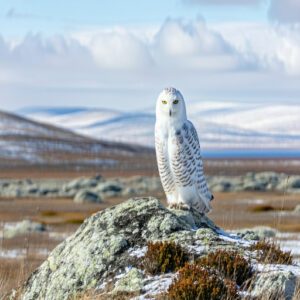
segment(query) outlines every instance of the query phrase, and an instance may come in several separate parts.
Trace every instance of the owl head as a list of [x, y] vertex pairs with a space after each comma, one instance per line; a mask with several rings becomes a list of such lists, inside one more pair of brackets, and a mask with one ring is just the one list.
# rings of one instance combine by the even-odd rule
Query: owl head
[[186, 111], [184, 99], [180, 91], [172, 87], [168, 87], [163, 90], [159, 95], [156, 105], [156, 114], [157, 118], [160, 117], [174, 119], [180, 119], [185, 118], [186, 120]]

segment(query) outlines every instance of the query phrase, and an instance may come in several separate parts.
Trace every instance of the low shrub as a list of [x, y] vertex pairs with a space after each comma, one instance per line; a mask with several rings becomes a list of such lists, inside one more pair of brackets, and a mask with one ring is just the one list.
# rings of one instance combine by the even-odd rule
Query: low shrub
[[167, 291], [166, 298], [172, 300], [208, 300], [208, 299], [212, 300], [239, 299], [239, 296], [237, 292], [236, 284], [233, 282], [228, 280], [224, 280], [215, 272], [206, 268], [200, 265], [194, 264], [187, 264], [182, 268], [180, 269], [177, 278], [173, 282]]
[[217, 250], [216, 252], [209, 253], [206, 257], [200, 258], [196, 263], [207, 268], [213, 268], [218, 272], [224, 277], [234, 281], [239, 285], [241, 285], [247, 280], [251, 278], [253, 274], [252, 268], [248, 260], [247, 260], [241, 255], [236, 251], [221, 250]]
[[291, 252], [285, 252], [280, 249], [279, 245], [278, 245], [273, 242], [269, 242], [265, 240], [261, 240], [263, 241], [258, 241], [257, 243], [250, 246], [250, 250], [253, 251], [257, 251], [258, 253], [257, 260], [262, 263], [271, 264], [285, 264], [289, 265], [292, 264], [292, 257]]
[[155, 274], [172, 272], [177, 270], [183, 266], [188, 260], [188, 256], [181, 246], [173, 242], [149, 242], [147, 251], [144, 257], [142, 265], [145, 271], [153, 275]]

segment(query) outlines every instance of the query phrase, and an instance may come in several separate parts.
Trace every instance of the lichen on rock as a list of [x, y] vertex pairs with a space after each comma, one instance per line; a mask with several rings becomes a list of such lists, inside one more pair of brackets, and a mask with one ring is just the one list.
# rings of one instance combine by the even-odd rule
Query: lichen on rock
[[[22, 294], [22, 300], [66, 300], [91, 289], [98, 291], [109, 282], [113, 284], [111, 290], [106, 292], [110, 294], [120, 292], [139, 292], [147, 297], [167, 290], [176, 273], [163, 274], [145, 278], [140, 266], [147, 249], [148, 242], [169, 241], [179, 243], [188, 253], [192, 260], [201, 257], [219, 249], [228, 249], [236, 251], [242, 254], [248, 251], [250, 242], [243, 240], [237, 236], [229, 235], [216, 226], [209, 218], [194, 211], [176, 211], [165, 208], [157, 199], [150, 197], [143, 198], [133, 198], [118, 205], [99, 212], [86, 219], [76, 232], [55, 248], [44, 263], [31, 275], [23, 287]], [[118, 274], [125, 274], [121, 279]]]

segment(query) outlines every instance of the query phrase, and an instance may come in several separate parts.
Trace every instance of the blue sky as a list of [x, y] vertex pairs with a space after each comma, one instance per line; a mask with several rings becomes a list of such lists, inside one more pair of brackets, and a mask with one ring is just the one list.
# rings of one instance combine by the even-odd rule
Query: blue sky
[[137, 109], [154, 105], [155, 99], [161, 88], [167, 85], [174, 85], [182, 90], [191, 101], [209, 100], [214, 101], [300, 101], [300, 2], [296, 0], [192, 0], [166, 0], [162, 1], [114, 0], [108, 1], [90, 0], [84, 1], [15, 0], [7, 1], [1, 0], [0, 5], [0, 82], [1, 108], [13, 110], [26, 106], [92, 106], [125, 109]]
[[175, 0], [154, 1], [136, 0], [116, 0], [106, 1], [93, 0], [83, 1], [75, 0], [55, 1], [24, 0], [1, 1], [0, 6], [0, 11], [3, 12], [0, 25], [3, 29], [4, 33], [15, 35], [26, 34], [27, 31], [42, 31], [46, 33], [59, 33], [80, 28], [92, 26], [137, 25], [144, 24], [148, 25], [155, 24], [161, 24], [167, 17], [192, 19], [200, 15], [204, 17], [208, 22], [241, 21], [263, 21], [267, 19], [267, 10], [268, 6], [267, 2], [256, 3], [251, 5], [223, 5], [221, 8], [217, 5], [196, 5], [187, 1]]

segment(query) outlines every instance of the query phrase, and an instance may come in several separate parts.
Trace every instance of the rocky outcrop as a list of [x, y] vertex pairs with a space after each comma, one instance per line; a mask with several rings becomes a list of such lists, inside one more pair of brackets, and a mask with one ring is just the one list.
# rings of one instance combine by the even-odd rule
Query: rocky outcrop
[[[64, 300], [91, 289], [99, 292], [109, 286], [111, 295], [120, 292], [138, 292], [150, 297], [166, 290], [176, 275], [172, 273], [156, 276], [146, 276], [141, 268], [141, 260], [147, 249], [147, 241], [174, 241], [182, 245], [192, 259], [205, 255], [210, 252], [219, 249], [227, 249], [236, 250], [247, 255], [250, 242], [226, 233], [219, 228], [208, 218], [193, 211], [186, 211], [168, 210], [155, 198], [133, 198], [121, 204], [104, 210], [93, 215], [84, 222], [74, 234], [54, 249], [45, 262], [33, 273], [25, 284], [22, 293], [23, 300], [39, 299]], [[255, 286], [260, 287], [259, 282]]]

